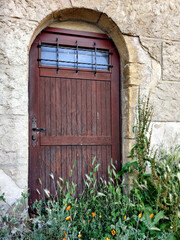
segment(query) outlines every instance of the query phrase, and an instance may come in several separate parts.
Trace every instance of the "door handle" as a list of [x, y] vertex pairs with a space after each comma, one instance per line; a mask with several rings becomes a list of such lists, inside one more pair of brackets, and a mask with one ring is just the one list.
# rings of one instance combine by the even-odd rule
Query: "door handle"
[[32, 146], [35, 147], [37, 145], [38, 141], [38, 137], [36, 136], [38, 136], [37, 132], [44, 131], [47, 129], [45, 128], [37, 128], [36, 117], [33, 117], [32, 120]]
[[37, 128], [35, 127], [31, 129], [34, 131], [46, 131], [46, 128]]

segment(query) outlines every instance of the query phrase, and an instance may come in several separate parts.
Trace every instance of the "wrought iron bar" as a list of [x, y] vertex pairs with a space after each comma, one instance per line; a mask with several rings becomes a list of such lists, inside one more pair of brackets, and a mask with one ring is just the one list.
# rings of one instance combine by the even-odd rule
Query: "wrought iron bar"
[[76, 41], [76, 74], [78, 71], [78, 41]]
[[60, 39], [56, 38], [57, 46], [57, 74], [59, 70], [59, 40]]
[[97, 70], [96, 57], [96, 51], [97, 51], [96, 47], [96, 43], [94, 43], [95, 53], [95, 70], [94, 74], [96, 75]]
[[[113, 67], [113, 65], [109, 64], [101, 64], [95, 63], [97, 64], [93, 63], [90, 63], [78, 62], [78, 64], [78, 65], [82, 64], [89, 65], [93, 65], [94, 67], [94, 65], [98, 66], [102, 66]], [[58, 60], [46, 59], [36, 59], [39, 61], [46, 61], [57, 62], [57, 61]], [[76, 61], [67, 61], [59, 60], [58, 62], [67, 63], [75, 63], [73, 64], [77, 63]]]

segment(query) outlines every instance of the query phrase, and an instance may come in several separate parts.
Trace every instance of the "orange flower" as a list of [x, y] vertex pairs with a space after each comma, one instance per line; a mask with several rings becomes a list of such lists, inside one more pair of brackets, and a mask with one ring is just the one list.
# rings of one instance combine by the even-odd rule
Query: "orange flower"
[[64, 240], [66, 240], [66, 238], [61, 239]]
[[91, 220], [88, 220], [88, 224], [90, 221]]
[[126, 214], [124, 217], [124, 220], [128, 219], [127, 218]]
[[80, 234], [77, 236], [80, 238], [83, 236]]
[[113, 229], [112, 231], [111, 229], [111, 234], [114, 236], [116, 233], [117, 232]]
[[93, 211], [92, 213], [92, 217], [95, 217], [96, 215]]
[[153, 213], [148, 217], [152, 219], [154, 215], [153, 214]]
[[71, 217], [71, 216], [69, 216], [65, 218], [67, 219], [65, 220], [69, 220]]
[[64, 232], [65, 238], [67, 236], [66, 232], [65, 234]]
[[140, 219], [142, 217], [142, 213], [141, 212], [138, 216]]
[[68, 212], [71, 208], [71, 207], [70, 204], [66, 209]]

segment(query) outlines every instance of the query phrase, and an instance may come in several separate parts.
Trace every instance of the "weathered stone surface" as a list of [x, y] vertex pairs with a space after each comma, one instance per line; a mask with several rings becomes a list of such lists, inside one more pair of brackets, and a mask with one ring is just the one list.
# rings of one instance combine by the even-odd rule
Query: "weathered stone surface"
[[156, 148], [158, 148], [158, 146], [163, 145], [165, 148], [174, 147], [177, 145], [180, 145], [180, 122], [156, 122], [152, 123], [153, 127], [152, 136], [152, 141], [151, 139], [152, 145]]
[[102, 1], [96, 0], [71, 0], [72, 6], [75, 7], [87, 8], [87, 6], [92, 9], [93, 9], [97, 10], [102, 11], [106, 5], [108, 1], [109, 0], [100, 0]]
[[154, 121], [165, 121], [180, 122], [180, 106], [179, 102], [180, 98], [180, 83], [165, 83], [160, 82], [162, 83], [158, 83], [154, 89], [152, 89], [151, 96], [151, 102], [154, 107], [154, 118], [153, 116]]
[[162, 42], [161, 40], [145, 38], [146, 37], [140, 37], [140, 41], [145, 50], [149, 53], [151, 57], [158, 61], [160, 64], [161, 60], [161, 54]]
[[[111, 18], [112, 17], [105, 15], [107, 14], [102, 14], [99, 19], [98, 22], [98, 26], [101, 27], [104, 31], [108, 33], [112, 32], [113, 29], [117, 27], [115, 23]], [[120, 30], [118, 29], [117, 29], [118, 31]]]
[[28, 56], [28, 48], [31, 37], [34, 30], [37, 25], [37, 23], [30, 22], [22, 20], [9, 18], [0, 16], [0, 35], [4, 37], [2, 39], [1, 37], [0, 46], [0, 63], [4, 64], [15, 65], [22, 65], [27, 64]]
[[53, 13], [51, 12], [57, 11], [61, 9], [71, 7], [71, 4], [69, 0], [52, 0], [54, 1], [46, 0], [32, 0], [34, 1], [28, 0], [11, 0], [5, 1], [7, 0], [1, 0], [0, 3], [0, 15], [10, 16], [11, 17], [19, 19], [21, 18], [24, 19], [38, 22], [42, 21], [47, 15]]
[[97, 23], [99, 18], [101, 14], [100, 12], [91, 10], [90, 9], [78, 8], [74, 8], [70, 9], [66, 9], [62, 11], [60, 11], [58, 15], [58, 19], [61, 21], [72, 20], [81, 20], [86, 21], [92, 23]]
[[28, 173], [28, 164], [18, 164], [20, 165], [16, 164], [18, 165], [6, 166], [1, 166], [0, 164], [0, 170], [1, 168], [4, 172], [6, 174], [11, 177], [11, 178], [17, 186], [18, 187], [21, 189], [27, 189]]
[[163, 45], [163, 80], [170, 81], [179, 81], [180, 83], [180, 42], [164, 42]]
[[136, 111], [135, 113], [135, 108], [137, 105], [137, 99], [138, 91], [138, 87], [131, 87], [124, 89], [123, 100], [123, 128], [124, 132], [123, 137], [126, 138], [133, 138], [134, 136], [133, 131], [133, 127], [135, 124], [135, 117]]
[[135, 143], [135, 140], [133, 139], [126, 139], [126, 137], [123, 141], [123, 147], [124, 145], [123, 152], [123, 164], [124, 164], [129, 161], [131, 161], [131, 159], [127, 157], [130, 155], [130, 151]]
[[16, 114], [27, 115], [28, 113], [28, 70], [26, 65], [24, 66], [12, 66], [0, 64], [0, 114]]
[[139, 35], [148, 37], [163, 38], [167, 39], [180, 40], [180, 27], [179, 29], [180, 21], [179, 15], [180, 9], [180, 2], [175, 0], [167, 1], [160, 1], [152, 0], [140, 1], [142, 0], [134, 1], [128, 0], [118, 1], [110, 0], [103, 11], [105, 13], [113, 19], [117, 24], [123, 33], [139, 36]]
[[9, 205], [11, 205], [15, 203], [15, 201], [21, 197], [21, 192], [22, 194], [23, 189], [20, 189], [11, 178], [12, 177], [9, 177], [1, 168], [0, 171], [0, 196], [2, 193], [6, 193], [5, 196], [6, 200]]
[[1, 115], [0, 118], [0, 147], [1, 145], [0, 152], [0, 164], [8, 165], [10, 168], [10, 165], [17, 164], [23, 164], [21, 163], [27, 164], [28, 160], [28, 117], [20, 116]]

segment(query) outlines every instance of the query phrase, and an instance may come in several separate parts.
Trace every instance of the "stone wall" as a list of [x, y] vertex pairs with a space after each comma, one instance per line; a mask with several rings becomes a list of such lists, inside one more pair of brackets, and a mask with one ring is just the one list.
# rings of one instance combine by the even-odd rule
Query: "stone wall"
[[112, 38], [121, 56], [122, 82], [123, 147], [124, 155], [123, 161], [125, 162], [128, 151], [133, 142], [133, 138], [132, 127], [135, 122], [135, 108], [137, 104], [137, 92], [140, 84], [143, 93], [146, 94], [151, 89], [151, 101], [154, 106], [154, 127], [152, 139], [155, 145], [163, 142], [166, 146], [180, 142], [180, 26], [180, 20], [179, 16], [180, 8], [180, 1], [174, 0], [161, 0], [163, 1], [152, 0], [77, 0], [0, 0], [0, 33], [1, 37], [0, 46], [0, 194], [5, 191], [8, 203], [12, 205], [16, 199], [20, 197], [21, 191], [27, 190], [28, 166], [28, 55], [30, 47], [34, 39], [42, 29], [51, 24], [70, 20], [73, 21], [79, 21], [79, 27], [84, 22], [95, 25], [94, 29], [101, 29], [98, 31], [103, 31]]

